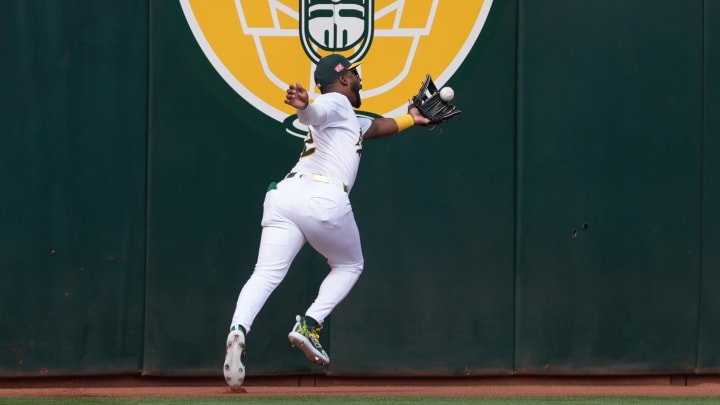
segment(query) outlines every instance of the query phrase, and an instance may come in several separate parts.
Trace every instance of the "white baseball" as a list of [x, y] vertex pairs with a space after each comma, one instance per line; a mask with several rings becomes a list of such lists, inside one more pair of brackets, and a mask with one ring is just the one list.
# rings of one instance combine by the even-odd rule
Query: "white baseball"
[[442, 101], [448, 102], [451, 101], [454, 97], [454, 90], [450, 87], [444, 87], [440, 90], [439, 94]]

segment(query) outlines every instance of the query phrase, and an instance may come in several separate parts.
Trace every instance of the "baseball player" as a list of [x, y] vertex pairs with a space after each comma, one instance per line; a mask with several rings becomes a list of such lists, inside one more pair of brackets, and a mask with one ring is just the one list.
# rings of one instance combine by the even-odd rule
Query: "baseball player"
[[416, 124], [423, 125], [430, 121], [415, 107], [410, 108], [408, 113], [395, 118], [382, 118], [372, 119], [357, 116], [354, 109], [361, 107], [362, 80], [357, 70], [343, 55], [331, 54], [317, 62], [314, 79], [322, 94], [310, 104], [307, 90], [299, 83], [288, 86], [285, 103], [296, 108], [299, 121], [309, 128], [299, 160], [283, 179], [277, 183], [271, 183], [265, 197], [259, 253], [254, 271], [240, 291], [227, 339], [224, 376], [233, 391], [238, 390], [245, 377], [245, 369], [242, 362], [246, 339], [255, 318], [270, 295], [285, 277], [294, 258], [306, 242], [327, 259], [330, 270], [322, 282], [315, 300], [296, 321], [288, 336], [291, 343], [302, 350], [310, 361], [324, 366], [329, 364], [330, 359], [320, 342], [318, 333], [327, 317], [351, 290], [363, 270], [364, 263], [359, 234], [349, 198], [358, 170], [364, 140], [380, 138], [395, 134]]

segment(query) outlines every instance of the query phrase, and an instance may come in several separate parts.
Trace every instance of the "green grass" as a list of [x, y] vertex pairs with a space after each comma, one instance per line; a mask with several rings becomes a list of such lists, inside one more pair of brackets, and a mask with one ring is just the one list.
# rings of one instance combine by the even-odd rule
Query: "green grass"
[[127, 398], [83, 397], [61, 398], [57, 397], [41, 398], [21, 397], [0, 398], [0, 405], [27, 405], [36, 404], [45, 405], [66, 404], [71, 403], [75, 405], [115, 405], [119, 404], [136, 405], [174, 405], [178, 404], [205, 405], [239, 404], [244, 405], [305, 404], [321, 405], [330, 404], [364, 404], [383, 405], [412, 404], [427, 405], [446, 404], [461, 405], [468, 404], [499, 405], [556, 404], [621, 405], [648, 404], [671, 405], [720, 404], [720, 398], [708, 397], [479, 397], [467, 398], [445, 397], [356, 397], [322, 396], [282, 397], [246, 397], [240, 396], [219, 397]]

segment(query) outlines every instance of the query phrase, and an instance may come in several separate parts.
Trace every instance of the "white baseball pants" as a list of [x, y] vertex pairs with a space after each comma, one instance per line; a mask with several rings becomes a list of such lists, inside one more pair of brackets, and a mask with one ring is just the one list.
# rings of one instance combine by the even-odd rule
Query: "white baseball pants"
[[255, 318], [271, 294], [286, 276], [292, 262], [306, 241], [329, 261], [330, 271], [321, 284], [317, 297], [304, 314], [322, 324], [332, 311], [348, 294], [360, 276], [364, 263], [359, 234], [348, 195], [342, 183], [329, 178], [329, 183], [314, 181], [310, 175], [299, 174], [278, 183], [277, 189], [268, 191], [265, 198], [262, 222], [262, 231], [258, 259], [253, 273], [241, 290], [239, 294], [231, 326], [242, 325], [248, 333]]

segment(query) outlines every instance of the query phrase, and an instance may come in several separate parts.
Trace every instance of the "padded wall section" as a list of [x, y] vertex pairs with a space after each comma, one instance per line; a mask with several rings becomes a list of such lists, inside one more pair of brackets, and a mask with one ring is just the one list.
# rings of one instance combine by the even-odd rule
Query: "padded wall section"
[[[250, 375], [295, 372], [365, 373], [376, 374], [411, 372], [454, 374], [498, 371], [509, 374], [512, 365], [514, 120], [515, 5], [494, 6], [487, 28], [493, 31], [457, 75], [457, 103], [468, 110], [464, 117], [450, 123], [443, 132], [416, 128], [390, 139], [365, 143], [360, 175], [351, 195], [365, 250], [366, 270], [357, 286], [326, 323], [321, 336], [334, 361], [327, 371], [311, 364], [286, 341], [296, 314], [305, 312], [329, 268], [322, 257], [307, 247], [295, 261], [289, 274], [259, 314], [248, 338]], [[239, 289], [250, 275], [257, 255], [264, 193], [269, 182], [279, 180], [294, 165], [303, 145], [301, 140], [288, 135], [281, 125], [248, 105], [224, 83], [202, 53], [175, 2], [151, 2], [151, 58], [147, 328], [144, 365], [146, 374], [220, 374], [227, 332]], [[440, 339], [448, 339], [447, 350], [427, 355]], [[361, 349], [366, 341], [376, 341], [374, 356]], [[481, 98], [472, 89], [478, 86], [486, 88]]]
[[703, 97], [703, 0], [685, 1], [681, 7], [671, 0], [580, 2], [572, 0], [545, 2], [521, 0], [519, 8], [518, 146], [519, 166], [518, 186], [516, 371], [521, 374], [572, 374], [688, 372], [694, 369], [697, 344], [701, 241], [701, 153]]
[[519, 165], [516, 369], [521, 374], [684, 372], [694, 369], [697, 339], [700, 250], [700, 211], [702, 115], [702, 1], [686, 1], [681, 8], [671, 0], [582, 2], [570, 1], [541, 2], [521, 0], [519, 18]]
[[720, 243], [720, 180], [720, 112], [720, 80], [716, 72], [720, 71], [720, 0], [705, 0], [705, 69], [704, 73], [705, 83], [705, 104], [704, 113], [705, 129], [704, 133], [703, 220], [703, 250], [701, 318], [699, 346], [698, 372], [720, 372], [720, 347], [716, 344], [720, 339], [720, 296], [716, 293], [720, 287], [720, 251], [717, 247]]
[[147, 61], [147, 2], [134, 0], [81, 1], [0, 1], [0, 209], [0, 376], [27, 376], [137, 372], [141, 367], [145, 245], [145, 169]]

